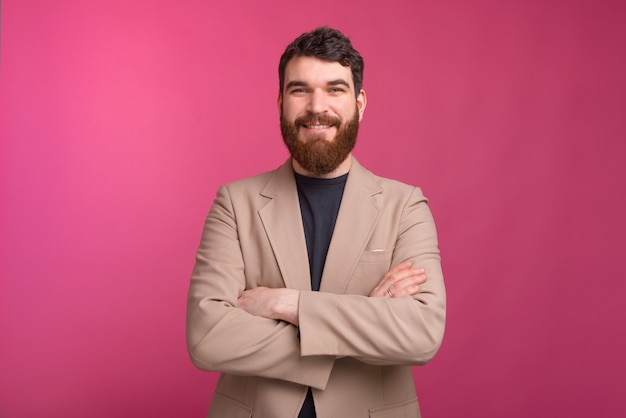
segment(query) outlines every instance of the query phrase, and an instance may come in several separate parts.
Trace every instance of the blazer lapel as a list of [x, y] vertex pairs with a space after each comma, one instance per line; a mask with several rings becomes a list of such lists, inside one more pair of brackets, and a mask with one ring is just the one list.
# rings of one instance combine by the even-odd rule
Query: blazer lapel
[[322, 277], [320, 291], [335, 293], [345, 293], [349, 279], [371, 236], [380, 212], [372, 196], [382, 192], [382, 188], [375, 180], [371, 173], [366, 170], [354, 159], [349, 173], [333, 235], [327, 256]]
[[295, 180], [290, 159], [277, 169], [260, 194], [270, 199], [268, 203], [258, 211], [260, 217], [280, 270], [286, 287], [302, 290], [311, 290], [310, 272], [302, 219]]

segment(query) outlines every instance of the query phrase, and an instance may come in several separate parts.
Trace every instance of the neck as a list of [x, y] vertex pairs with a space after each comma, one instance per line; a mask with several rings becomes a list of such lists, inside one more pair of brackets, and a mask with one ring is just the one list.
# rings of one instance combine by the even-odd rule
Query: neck
[[329, 173], [325, 174], [315, 174], [310, 172], [302, 167], [296, 160], [292, 158], [292, 165], [295, 172], [304, 176], [318, 178], [336, 178], [348, 173], [351, 167], [352, 163], [352, 154], [350, 153], [346, 158], [336, 169]]

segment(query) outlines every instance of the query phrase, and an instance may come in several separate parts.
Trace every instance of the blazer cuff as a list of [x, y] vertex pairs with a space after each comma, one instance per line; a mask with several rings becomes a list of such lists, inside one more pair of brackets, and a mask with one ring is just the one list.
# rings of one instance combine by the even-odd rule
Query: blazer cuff
[[[322, 338], [323, 333], [320, 333], [319, 324], [316, 324], [315, 317], [320, 314], [315, 308], [315, 296], [313, 291], [300, 291], [299, 305], [298, 309], [299, 321], [298, 335], [300, 340], [300, 352], [302, 357], [315, 356], [329, 356], [336, 359], [337, 347], [329, 346], [330, 340]], [[331, 313], [326, 312], [321, 315], [326, 315]]]

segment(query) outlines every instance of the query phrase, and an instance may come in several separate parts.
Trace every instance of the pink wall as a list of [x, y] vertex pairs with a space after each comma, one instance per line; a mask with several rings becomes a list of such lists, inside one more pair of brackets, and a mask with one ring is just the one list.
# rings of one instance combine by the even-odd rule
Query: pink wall
[[626, 363], [624, 254], [626, 186], [626, 75], [624, 2], [608, 1], [361, 1], [298, 3], [282, 0], [270, 3], [248, 0], [230, 2], [149, 0], [92, 2], [78, 0], [2, 1], [0, 110], [0, 417], [201, 417], [206, 411], [217, 375], [196, 371], [188, 360], [184, 343], [185, 296], [203, 221], [219, 184], [277, 166], [286, 156], [279, 135], [276, 105], [278, 55], [293, 37], [322, 23], [336, 26], [350, 36], [366, 58], [365, 84], [369, 102], [356, 155], [375, 172], [423, 186], [439, 226], [449, 298], [448, 333], [437, 359], [414, 372], [425, 417], [614, 417], [625, 413]]

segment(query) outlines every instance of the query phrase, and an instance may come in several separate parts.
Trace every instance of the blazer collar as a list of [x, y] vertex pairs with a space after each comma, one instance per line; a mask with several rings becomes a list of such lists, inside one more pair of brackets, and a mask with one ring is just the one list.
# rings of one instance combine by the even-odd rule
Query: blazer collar
[[283, 278], [286, 287], [302, 290], [311, 290], [310, 274], [307, 249], [296, 184], [292, 166], [290, 158], [276, 170], [260, 193], [269, 200], [258, 212]]
[[340, 294], [345, 293], [350, 278], [360, 259], [373, 232], [379, 216], [380, 210], [374, 196], [382, 192], [382, 188], [373, 174], [360, 165], [354, 157], [345, 187], [339, 212], [326, 260], [321, 282], [320, 291]]
[[[363, 168], [354, 157], [345, 188], [337, 220], [325, 264], [320, 291], [336, 293], [344, 293], [351, 275], [372, 233], [380, 212], [372, 196], [382, 192], [382, 188], [376, 180], [375, 175]], [[291, 160], [290, 158], [276, 170], [260, 194], [270, 200], [258, 211], [283, 277], [286, 287], [304, 290], [311, 290], [308, 256], [296, 185]]]

